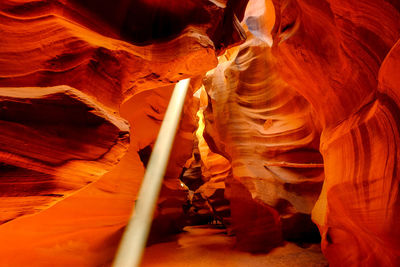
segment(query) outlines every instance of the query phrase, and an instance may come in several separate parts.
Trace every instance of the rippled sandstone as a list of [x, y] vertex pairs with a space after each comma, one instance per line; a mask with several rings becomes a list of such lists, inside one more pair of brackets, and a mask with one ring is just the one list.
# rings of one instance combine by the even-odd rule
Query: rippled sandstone
[[[251, 0], [244, 15], [246, 1], [206, 1], [120, 0], [112, 2], [89, 0], [6, 0], [0, 2], [0, 221], [1, 265], [46, 266], [62, 265], [93, 266], [110, 263], [131, 210], [174, 83], [183, 78], [194, 77], [156, 211], [152, 235], [155, 240], [164, 234], [178, 231], [187, 222], [182, 207], [192, 195], [191, 204], [206, 215], [223, 222], [236, 237], [238, 248], [251, 251], [265, 251], [280, 245], [285, 240], [306, 240], [315, 230], [310, 220], [310, 212], [321, 233], [323, 251], [332, 266], [398, 266], [400, 257], [399, 205], [399, 140], [400, 4], [389, 0], [320, 0]], [[193, 184], [182, 185], [178, 177], [191, 154], [198, 102], [189, 96], [201, 86], [200, 79], [209, 70], [218, 67], [203, 80], [209, 95], [204, 136], [208, 146], [199, 145], [200, 160], [194, 165]], [[239, 23], [243, 17], [246, 30]]]
[[204, 82], [210, 96], [210, 108], [205, 112], [207, 136], [216, 145], [217, 149], [229, 158], [232, 164], [233, 178], [226, 180], [232, 216], [232, 228], [238, 239], [238, 246], [245, 250], [258, 251], [268, 250], [281, 243], [283, 239], [301, 239], [313, 234], [313, 227], [309, 216], [320, 192], [324, 177], [322, 159], [318, 151], [319, 137], [319, 128], [314, 123], [315, 115], [310, 105], [279, 77], [269, 45], [262, 40], [248, 33], [248, 41], [239, 47], [237, 54], [230, 60], [219, 65], [212, 74], [208, 75]]
[[[2, 210], [1, 242], [8, 245], [2, 251], [1, 264], [51, 266], [56, 263], [81, 266], [94, 266], [111, 263], [121, 234], [129, 216], [143, 175], [144, 163], [138, 152], [153, 145], [174, 83], [181, 79], [201, 75], [218, 64], [216, 56], [227, 48], [241, 42], [244, 38], [239, 22], [247, 1], [188, 1], [183, 5], [178, 1], [165, 5], [163, 1], [116, 1], [112, 2], [56, 0], [52, 1], [8, 0], [0, 2], [0, 74], [2, 147], [0, 176], [2, 180]], [[172, 231], [170, 225], [180, 220], [182, 201], [186, 200], [186, 192], [181, 186], [178, 178], [182, 168], [191, 152], [195, 119], [196, 104], [188, 97], [160, 198], [155, 219], [162, 217], [160, 226], [165, 228], [162, 232]], [[137, 24], [136, 18], [146, 23]], [[127, 122], [122, 117], [130, 121], [131, 131]], [[17, 252], [25, 257], [15, 257]], [[194, 78], [193, 86], [198, 87]], [[20, 243], [27, 244], [21, 249]]]
[[320, 150], [324, 158], [325, 178], [323, 189], [318, 201], [313, 210], [313, 219], [318, 224], [322, 237], [322, 248], [332, 266], [399, 266], [400, 252], [400, 232], [396, 225], [399, 220], [399, 148], [399, 113], [398, 93], [399, 69], [396, 44], [400, 37], [400, 5], [395, 1], [300, 1], [278, 1], [273, 1], [276, 15], [276, 22], [273, 32], [273, 52], [279, 61], [280, 71], [286, 81], [309, 101], [316, 110], [317, 118], [322, 126]]

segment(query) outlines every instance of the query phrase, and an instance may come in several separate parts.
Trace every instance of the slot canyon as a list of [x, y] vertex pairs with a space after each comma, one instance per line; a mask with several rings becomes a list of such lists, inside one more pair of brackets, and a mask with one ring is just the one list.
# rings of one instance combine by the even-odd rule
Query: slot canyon
[[190, 78], [190, 84], [162, 184], [141, 266], [252, 266], [396, 267], [400, 265], [400, 130], [400, 0], [13, 0], [0, 0], [0, 266], [29, 266], [36, 267], [69, 266], [88, 267], [111, 266], [132, 211], [172, 93], [178, 81]]

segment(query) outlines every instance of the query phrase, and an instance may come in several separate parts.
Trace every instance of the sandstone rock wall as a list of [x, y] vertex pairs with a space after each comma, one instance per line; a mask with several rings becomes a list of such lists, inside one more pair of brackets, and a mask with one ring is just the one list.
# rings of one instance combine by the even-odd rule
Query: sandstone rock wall
[[322, 237], [322, 248], [332, 266], [399, 266], [399, 230], [396, 226], [400, 207], [398, 200], [399, 177], [398, 172], [399, 115], [397, 98], [399, 70], [396, 44], [400, 36], [400, 7], [397, 1], [339, 1], [298, 1], [273, 1], [276, 15], [276, 22], [273, 33], [273, 54], [277, 57], [281, 73], [286, 81], [311, 103], [323, 128], [320, 149], [324, 159], [325, 173], [325, 181], [321, 195], [313, 211], [313, 219], [319, 226]]
[[[400, 35], [399, 5], [394, 1], [276, 1], [250, 1], [244, 21], [247, 25], [249, 39], [234, 52], [227, 53], [213, 73], [207, 76], [205, 84], [210, 96], [210, 107], [206, 113], [206, 138], [211, 148], [231, 160], [233, 172], [232, 188], [231, 203], [233, 225], [237, 224], [238, 240], [248, 244], [242, 246], [246, 250], [256, 243], [261, 244], [250, 249], [275, 247], [281, 238], [280, 232], [289, 230], [283, 226], [287, 215], [306, 207], [319, 227], [322, 237], [322, 248], [332, 266], [397, 266], [399, 262], [399, 232], [395, 226], [400, 208], [398, 200], [398, 136], [399, 112], [398, 107], [399, 71], [398, 42]], [[306, 177], [317, 184], [324, 181], [322, 191], [316, 203], [319, 190], [301, 177]], [[275, 181], [281, 179], [286, 185], [294, 182], [295, 186], [280, 187]], [[265, 179], [265, 171], [272, 172], [273, 178]], [[256, 224], [260, 221], [253, 234], [248, 226]], [[295, 151], [281, 153], [284, 146]], [[290, 197], [290, 192], [297, 192], [296, 197]], [[284, 145], [276, 146], [286, 138]], [[298, 218], [297, 227], [304, 218]]]
[[[243, 41], [243, 32], [238, 23], [247, 1], [189, 1], [179, 9], [181, 1], [171, 2], [171, 6], [162, 1], [125, 1], [8, 0], [0, 2], [0, 138], [1, 219], [0, 236], [2, 245], [0, 265], [69, 266], [97, 266], [111, 263], [121, 234], [130, 214], [144, 170], [138, 151], [153, 144], [166, 108], [173, 85], [180, 79], [202, 75], [217, 64], [216, 56], [227, 48]], [[187, 197], [178, 180], [182, 167], [191, 153], [196, 106], [188, 97], [184, 114], [164, 183], [156, 218], [163, 217], [161, 227], [179, 218], [178, 206]], [[165, 31], [161, 25], [169, 25]], [[129, 121], [131, 130], [123, 118]], [[138, 18], [145, 23], [136, 23]], [[134, 17], [141, 10], [140, 17]]]
[[210, 96], [210, 107], [205, 112], [207, 136], [216, 144], [217, 150], [227, 155], [232, 164], [233, 178], [226, 181], [229, 191], [231, 206], [233, 229], [237, 236], [241, 247], [248, 250], [265, 250], [279, 244], [283, 238], [294, 239], [310, 234], [311, 220], [304, 224], [301, 218], [310, 214], [320, 192], [324, 177], [322, 158], [318, 152], [319, 138], [319, 127], [314, 123], [315, 115], [309, 103], [282, 80], [277, 72], [275, 60], [267, 43], [248, 32], [248, 39], [245, 44], [241, 45], [236, 55], [229, 61], [219, 64], [214, 73], [207, 76], [204, 82]]
[[199, 139], [201, 182], [186, 189], [178, 178], [191, 153], [198, 103], [189, 96], [186, 100], [184, 114], [175, 143], [155, 216], [154, 236], [180, 229], [184, 222], [181, 204], [187, 201], [189, 188], [204, 212], [222, 220], [236, 234], [239, 248], [252, 251], [268, 250], [281, 244], [284, 239], [303, 240], [316, 230], [310, 220], [310, 212], [321, 233], [323, 251], [332, 266], [400, 266], [399, 196], [400, 50], [400, 3], [392, 0], [251, 0], [245, 14], [246, 0], [192, 0], [188, 1], [134, 0], [103, 1], [87, 0], [5, 0], [0, 2], [0, 238], [1, 250], [0, 265], [25, 266], [96, 266], [110, 263], [129, 215], [174, 83], [182, 78], [193, 77], [191, 93], [201, 86], [201, 79], [207, 71], [217, 66], [203, 81], [208, 93], [204, 136], [207, 146]]

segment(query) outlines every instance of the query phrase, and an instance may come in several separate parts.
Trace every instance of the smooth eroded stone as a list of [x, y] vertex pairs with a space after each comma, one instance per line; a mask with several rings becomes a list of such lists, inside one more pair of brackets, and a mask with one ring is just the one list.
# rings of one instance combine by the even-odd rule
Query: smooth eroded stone
[[377, 0], [347, 1], [342, 0], [324, 1], [287, 1], [274, 0], [276, 19], [275, 27], [272, 34], [274, 42], [273, 53], [277, 59], [280, 73], [286, 82], [307, 99], [316, 110], [316, 117], [322, 126], [320, 150], [324, 159], [325, 179], [321, 194], [312, 213], [313, 220], [317, 223], [321, 233], [323, 251], [332, 266], [399, 266], [400, 253], [399, 244], [398, 215], [400, 210], [398, 189], [399, 185], [399, 103], [398, 99], [399, 81], [399, 72], [398, 41], [400, 37], [400, 4], [396, 1]]
[[118, 116], [106, 110], [99, 104], [77, 90], [67, 86], [31, 88], [0, 88], [0, 177], [1, 217], [0, 221], [5, 222], [20, 216], [37, 212], [50, 206], [74, 192], [96, 180], [118, 162], [127, 149], [129, 138], [129, 127], [127, 122]]
[[[276, 60], [266, 39], [247, 31], [248, 38], [226, 62], [221, 62], [214, 71], [207, 74], [204, 84], [209, 96], [209, 105], [205, 111], [205, 137], [212, 150], [223, 155], [231, 161], [233, 178], [226, 180], [227, 188], [232, 188], [228, 195], [232, 216], [232, 229], [239, 235], [238, 244], [242, 249], [258, 251], [268, 250], [279, 244], [285, 238], [291, 240], [308, 240], [310, 235], [318, 236], [317, 228], [311, 221], [310, 215], [320, 193], [324, 178], [323, 161], [318, 149], [319, 144], [320, 126], [315, 118], [316, 114], [311, 105], [282, 79], [277, 69]], [[256, 214], [250, 216], [250, 211], [244, 208], [247, 204]], [[246, 203], [241, 203], [241, 194], [250, 196], [242, 199]], [[249, 217], [253, 218], [243, 223], [244, 218]]]

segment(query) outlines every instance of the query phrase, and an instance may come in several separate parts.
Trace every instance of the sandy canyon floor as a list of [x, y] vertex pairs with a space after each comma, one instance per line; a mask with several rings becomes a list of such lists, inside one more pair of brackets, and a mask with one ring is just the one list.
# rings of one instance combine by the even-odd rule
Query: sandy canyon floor
[[211, 225], [206, 226], [196, 226], [186, 227], [184, 232], [176, 236], [175, 240], [149, 246], [146, 250], [142, 264], [143, 267], [169, 266], [180, 267], [207, 267], [218, 266], [241, 267], [245, 266], [258, 267], [258, 266], [281, 267], [287, 266], [294, 267], [324, 267], [329, 265], [322, 253], [318, 244], [314, 244], [304, 248], [294, 243], [287, 242], [282, 246], [275, 249], [266, 254], [253, 254], [235, 250], [235, 238], [227, 235], [226, 229], [219, 229], [217, 226]]

